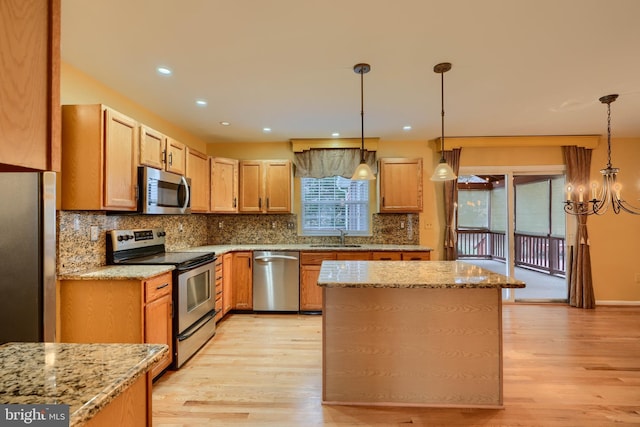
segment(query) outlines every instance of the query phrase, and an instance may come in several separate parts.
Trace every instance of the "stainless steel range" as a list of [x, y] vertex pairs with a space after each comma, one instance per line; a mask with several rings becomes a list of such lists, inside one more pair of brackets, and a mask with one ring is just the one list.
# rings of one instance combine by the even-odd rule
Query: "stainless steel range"
[[174, 342], [174, 359], [172, 367], [178, 369], [215, 334], [215, 285], [214, 272], [215, 252], [165, 252], [165, 231], [161, 228], [149, 228], [151, 229], [113, 230], [107, 232], [107, 263], [123, 265], [174, 265], [173, 278], [173, 296], [174, 316], [173, 320]]

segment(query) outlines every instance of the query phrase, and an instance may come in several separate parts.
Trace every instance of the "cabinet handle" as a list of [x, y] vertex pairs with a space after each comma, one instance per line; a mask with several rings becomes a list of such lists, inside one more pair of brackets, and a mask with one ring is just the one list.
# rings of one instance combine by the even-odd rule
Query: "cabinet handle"
[[262, 207], [262, 200], [260, 196], [258, 205], [261, 210]]
[[381, 257], [380, 260], [391, 260], [391, 258], [387, 257]]
[[248, 268], [251, 269], [251, 260], [250, 258], [246, 258], [248, 259]]
[[162, 285], [156, 287], [156, 290], [159, 290], [165, 288], [169, 286], [169, 283], [166, 283]]
[[233, 208], [236, 208], [237, 206], [237, 199], [238, 198], [234, 197], [233, 202]]
[[270, 206], [269, 200], [268, 196], [266, 199], [266, 206], [268, 210]]
[[169, 153], [169, 166], [172, 166], [172, 153]]
[[382, 205], [384, 208], [385, 204], [385, 198], [383, 195], [382, 200]]
[[162, 163], [166, 163], [166, 150], [163, 150], [162, 152], [161, 161]]

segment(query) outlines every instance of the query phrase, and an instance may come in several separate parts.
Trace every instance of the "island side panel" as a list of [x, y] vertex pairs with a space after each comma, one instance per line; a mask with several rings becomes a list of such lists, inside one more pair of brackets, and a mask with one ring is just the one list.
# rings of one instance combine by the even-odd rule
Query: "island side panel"
[[451, 289], [439, 288], [350, 288], [328, 287], [324, 289], [323, 344], [323, 404], [401, 405], [449, 407], [502, 407], [502, 329], [500, 288]]

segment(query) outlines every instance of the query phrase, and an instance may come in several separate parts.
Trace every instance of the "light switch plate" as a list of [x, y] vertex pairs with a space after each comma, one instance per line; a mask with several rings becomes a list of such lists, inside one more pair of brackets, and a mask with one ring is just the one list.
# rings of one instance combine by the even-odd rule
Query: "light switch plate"
[[97, 241], [99, 237], [99, 227], [97, 226], [91, 226], [90, 229], [90, 240], [93, 241]]

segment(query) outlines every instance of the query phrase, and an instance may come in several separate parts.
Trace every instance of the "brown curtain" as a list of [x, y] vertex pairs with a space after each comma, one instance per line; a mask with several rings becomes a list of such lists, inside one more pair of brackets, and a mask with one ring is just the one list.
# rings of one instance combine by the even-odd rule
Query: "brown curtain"
[[[570, 247], [571, 258], [568, 272], [569, 288], [568, 299], [571, 306], [582, 308], [595, 308], [595, 299], [593, 290], [587, 222], [588, 215], [576, 215], [577, 229], [575, 235], [575, 240]], [[574, 146], [562, 146], [567, 170], [566, 177], [568, 182], [576, 189], [580, 187], [589, 188], [589, 176], [592, 150]]]
[[[445, 229], [444, 236], [444, 260], [457, 260], [457, 237], [456, 214], [458, 190], [457, 187], [457, 180], [444, 181], [444, 187], [443, 185], [444, 197]], [[458, 148], [451, 151], [444, 151], [444, 158], [451, 167], [457, 176], [459, 172], [461, 149]]]

